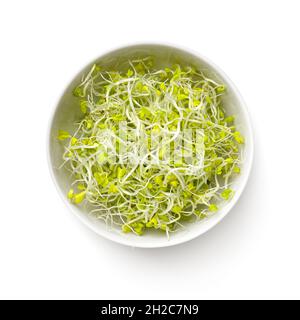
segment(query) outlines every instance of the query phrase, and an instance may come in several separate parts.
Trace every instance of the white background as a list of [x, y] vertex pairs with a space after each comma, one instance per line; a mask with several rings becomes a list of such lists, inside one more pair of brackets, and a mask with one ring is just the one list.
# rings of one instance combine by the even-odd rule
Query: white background
[[[164, 1], [160, 0], [142, 1], [10, 1], [0, 3], [0, 88], [1, 92], [0, 153], [0, 298], [89, 298], [96, 299], [143, 298], [183, 298], [205, 299], [214, 298], [300, 298], [300, 230], [299, 187], [300, 165], [299, 159], [300, 121], [300, 34], [299, 1]], [[105, 50], [136, 41], [165, 41], [186, 46], [203, 54], [220, 66], [237, 85], [249, 107], [255, 133], [255, 153], [254, 166], [247, 188], [234, 210], [214, 229], [194, 241], [175, 247], [151, 250], [134, 249], [115, 244], [101, 238], [87, 229], [67, 210], [58, 195], [51, 180], [46, 159], [46, 132], [49, 119], [58, 97], [76, 72]]]

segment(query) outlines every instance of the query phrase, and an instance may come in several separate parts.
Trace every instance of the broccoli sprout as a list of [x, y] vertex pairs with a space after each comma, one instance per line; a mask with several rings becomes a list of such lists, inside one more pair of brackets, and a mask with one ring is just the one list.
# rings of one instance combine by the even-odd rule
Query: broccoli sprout
[[85, 203], [88, 207], [91, 214], [111, 225], [118, 226], [124, 233], [131, 232], [141, 236], [148, 229], [162, 230], [168, 235], [183, 226], [182, 222], [195, 219], [203, 219], [217, 212], [223, 202], [231, 199], [235, 195], [231, 187], [233, 178], [240, 173], [241, 160], [240, 145], [244, 143], [244, 137], [235, 128], [233, 115], [227, 115], [223, 105], [222, 96], [226, 94], [226, 87], [206, 76], [201, 70], [188, 66], [179, 65], [169, 66], [163, 69], [154, 67], [153, 58], [148, 57], [129, 61], [126, 70], [105, 70], [96, 63], [73, 91], [83, 117], [72, 134], [62, 130], [58, 131], [58, 139], [66, 142], [62, 165], [71, 172], [72, 182], [67, 195], [71, 202], [77, 205]]

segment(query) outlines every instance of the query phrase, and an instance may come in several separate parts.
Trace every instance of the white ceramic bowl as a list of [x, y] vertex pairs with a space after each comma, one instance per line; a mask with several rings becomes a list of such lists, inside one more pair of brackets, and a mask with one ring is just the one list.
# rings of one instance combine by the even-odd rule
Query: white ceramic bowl
[[[85, 67], [82, 71], [78, 73], [68, 86], [64, 92], [55, 108], [54, 113], [50, 121], [48, 155], [50, 170], [56, 187], [62, 198], [71, 211], [84, 223], [91, 229], [103, 237], [122, 244], [137, 247], [150, 248], [171, 246], [188, 241], [204, 233], [213, 227], [225, 217], [238, 200], [247, 182], [252, 165], [253, 153], [253, 136], [249, 117], [246, 106], [236, 87], [220, 68], [206, 58], [194, 52], [174, 46], [159, 44], [138, 44], [122, 47], [105, 53]], [[61, 163], [61, 157], [63, 150], [62, 144], [57, 139], [57, 133], [59, 129], [68, 130], [72, 131], [74, 122], [79, 119], [80, 115], [79, 108], [74, 108], [74, 98], [72, 94], [72, 90], [79, 82], [83, 74], [85, 74], [95, 62], [108, 67], [114, 65], [115, 70], [117, 64], [136, 56], [142, 56], [145, 55], [154, 55], [163, 67], [167, 63], [175, 63], [179, 61], [183, 64], [199, 66], [209, 76], [224, 83], [228, 87], [228, 92], [224, 99], [224, 104], [228, 114], [232, 114], [236, 115], [236, 122], [237, 128], [245, 137], [246, 142], [243, 151], [244, 162], [243, 163], [241, 174], [234, 182], [233, 188], [235, 191], [235, 197], [230, 201], [220, 210], [214, 215], [208, 219], [194, 223], [187, 223], [185, 228], [171, 235], [169, 240], [163, 233], [147, 233], [140, 237], [130, 233], [125, 235], [118, 230], [108, 229], [106, 225], [101, 221], [97, 220], [89, 215], [82, 209], [70, 203], [66, 196], [70, 186], [70, 178], [66, 171], [57, 169]]]

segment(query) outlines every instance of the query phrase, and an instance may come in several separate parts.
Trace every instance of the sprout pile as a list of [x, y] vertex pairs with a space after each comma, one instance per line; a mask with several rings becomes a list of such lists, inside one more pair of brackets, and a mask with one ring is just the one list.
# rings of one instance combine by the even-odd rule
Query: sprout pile
[[203, 219], [215, 213], [222, 204], [233, 197], [234, 192], [230, 187], [235, 176], [240, 173], [241, 159], [240, 145], [244, 143], [244, 138], [235, 128], [233, 115], [227, 115], [223, 106], [222, 97], [226, 92], [226, 86], [205, 76], [203, 72], [190, 66], [176, 65], [163, 68], [155, 68], [153, 57], [131, 60], [123, 71], [103, 70], [101, 66], [95, 63], [73, 92], [82, 113], [82, 118], [73, 133], [60, 130], [57, 138], [64, 141], [63, 166], [70, 171], [73, 182], [67, 196], [73, 204], [86, 206], [91, 214], [97, 218], [102, 219], [110, 226], [118, 226], [124, 233], [131, 232], [137, 235], [141, 235], [151, 229], [163, 231], [168, 235], [183, 226], [186, 220], [193, 221]]

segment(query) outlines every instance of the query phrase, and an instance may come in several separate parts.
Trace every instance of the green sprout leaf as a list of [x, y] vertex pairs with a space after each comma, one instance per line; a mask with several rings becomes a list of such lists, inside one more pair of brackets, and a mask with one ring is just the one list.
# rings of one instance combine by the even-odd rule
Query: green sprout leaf
[[216, 204], [210, 204], [209, 207], [209, 211], [214, 212], [215, 212], [219, 209], [218, 208]]
[[58, 137], [56, 137], [60, 140], [64, 140], [70, 138], [71, 136], [67, 131], [59, 130], [58, 133]]
[[87, 108], [88, 104], [87, 101], [83, 100], [80, 102], [80, 108], [83, 114], [86, 114], [87, 112]]
[[233, 135], [235, 140], [240, 144], [243, 144], [244, 142], [244, 138], [241, 134], [240, 132], [236, 131]]
[[225, 200], [229, 200], [233, 195], [233, 190], [229, 189], [226, 189], [221, 193], [221, 197]]
[[72, 199], [74, 196], [74, 190], [72, 189], [70, 189], [67, 195], [69, 199]]
[[84, 191], [78, 194], [75, 194], [72, 198], [72, 199], [75, 204], [79, 204], [84, 200], [86, 195], [86, 191]]

